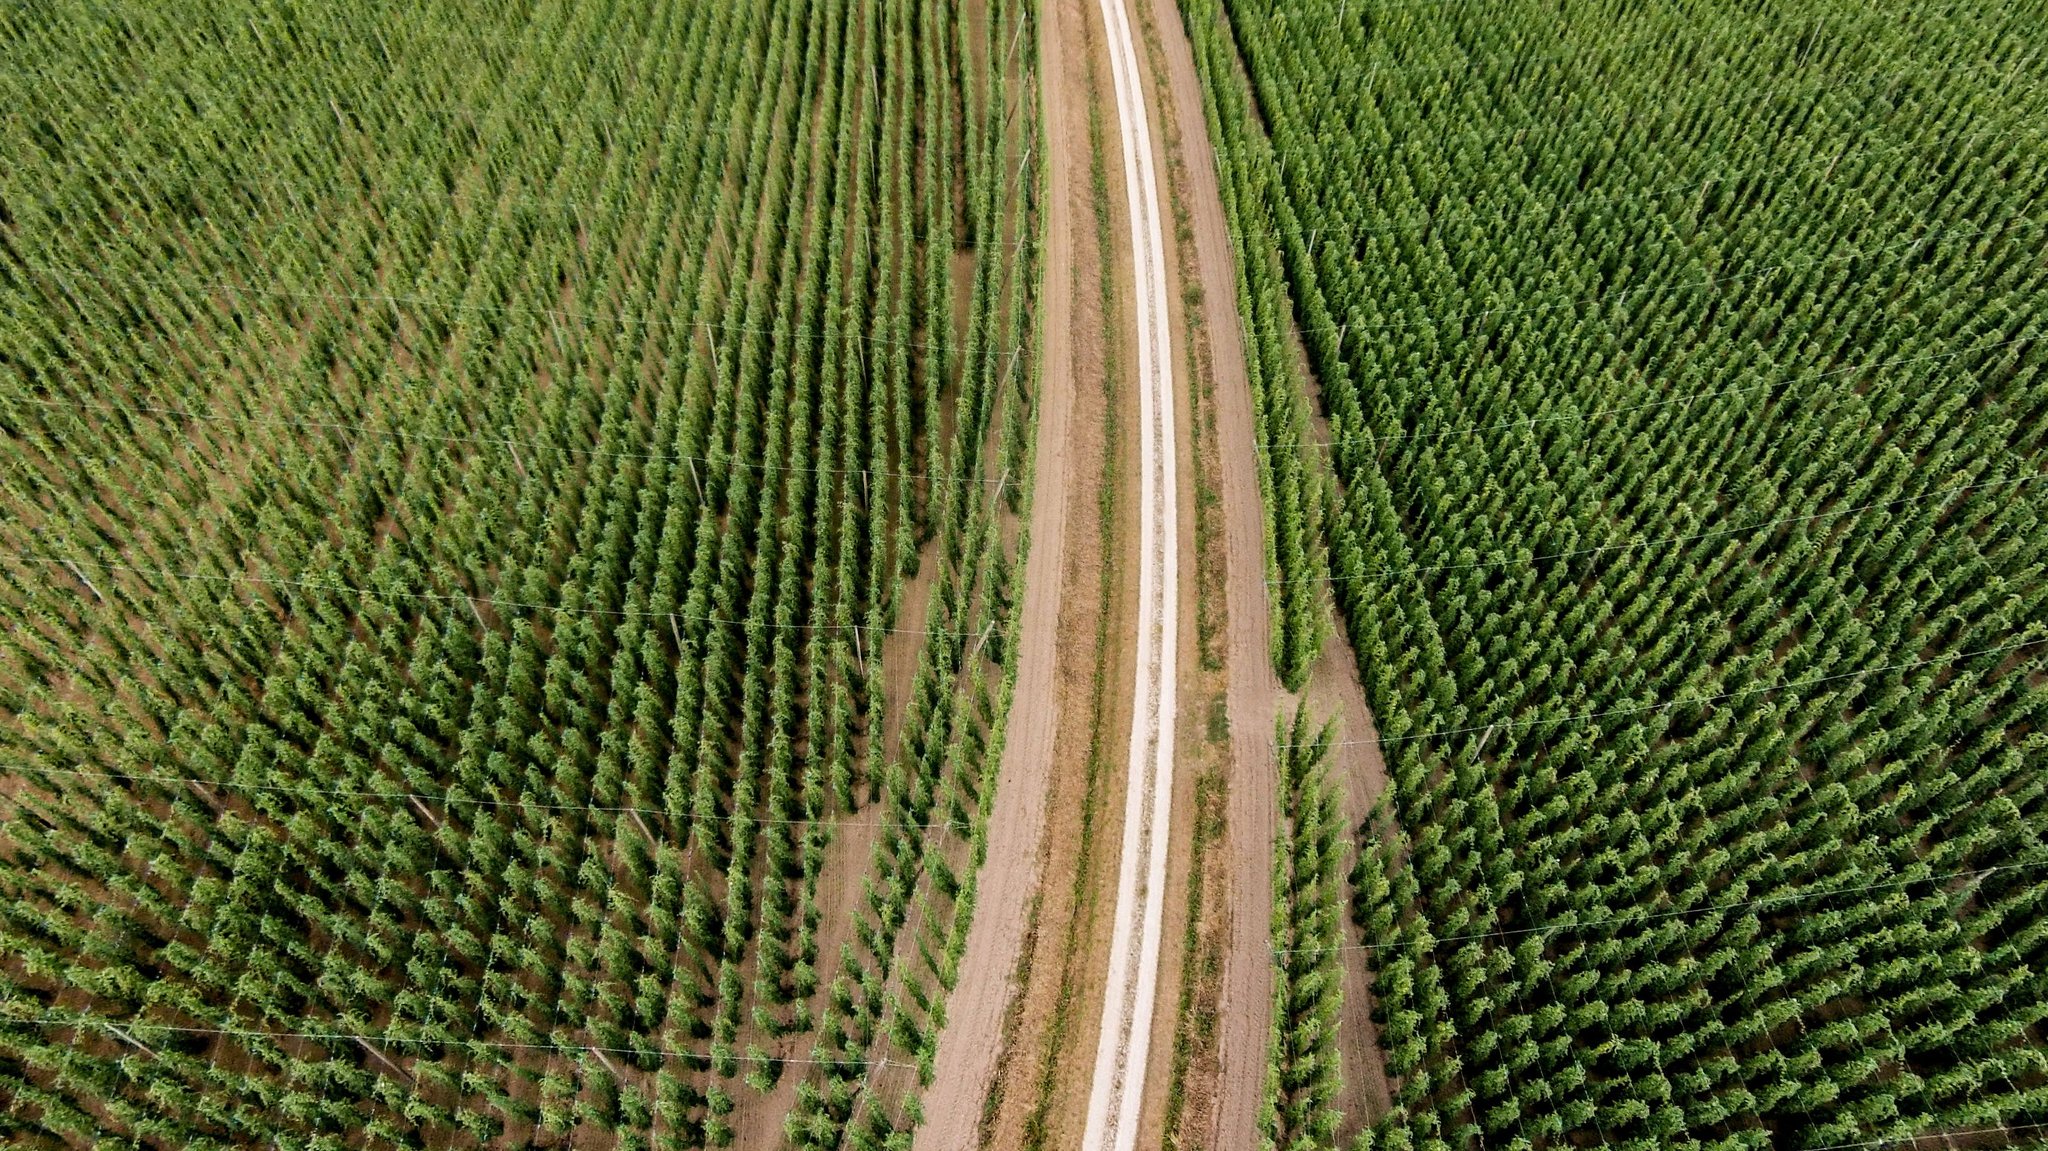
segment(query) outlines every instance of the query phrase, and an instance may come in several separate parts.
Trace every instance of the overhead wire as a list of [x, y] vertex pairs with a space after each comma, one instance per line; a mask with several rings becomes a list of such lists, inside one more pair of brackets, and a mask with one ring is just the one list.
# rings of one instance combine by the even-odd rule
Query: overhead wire
[[[1512, 729], [1576, 723], [1620, 715], [1643, 714], [1787, 690], [1799, 690], [1813, 686], [1887, 672], [1958, 663], [1971, 659], [2048, 644], [2048, 637], [2026, 640], [1934, 658], [1895, 663], [1778, 684], [1758, 685], [1713, 695], [1691, 696], [1640, 705], [1630, 705], [1571, 715], [1503, 720], [1387, 737], [1330, 741], [1329, 747], [1376, 746], [1498, 729]], [[1282, 749], [1294, 746], [1282, 743]]]
[[1638, 550], [1669, 544], [1680, 544], [1733, 536], [1893, 507], [1949, 498], [1972, 491], [2025, 484], [2048, 478], [2048, 472], [1979, 482], [1914, 496], [1694, 533], [1630, 541], [1508, 559], [1447, 564], [1421, 564], [1404, 567], [1370, 569], [1354, 574], [1270, 579], [1268, 585], [1348, 583], [1390, 576], [1490, 569], [1539, 562]]
[[1486, 931], [1383, 943], [1349, 943], [1324, 947], [1271, 949], [1274, 956], [1336, 952], [1391, 951], [1412, 947], [1427, 951], [1441, 944], [1455, 944], [1538, 935], [1545, 936], [1636, 925], [1666, 919], [1732, 912], [1844, 895], [1853, 895], [1923, 883], [1944, 883], [1959, 879], [1979, 879], [1994, 874], [2048, 870], [2048, 860], [1994, 865], [1919, 876], [1907, 876], [1863, 884], [1789, 893], [1724, 903], [1713, 903], [1687, 908], [1667, 908], [1580, 919], [1568, 923], [1507, 927]]

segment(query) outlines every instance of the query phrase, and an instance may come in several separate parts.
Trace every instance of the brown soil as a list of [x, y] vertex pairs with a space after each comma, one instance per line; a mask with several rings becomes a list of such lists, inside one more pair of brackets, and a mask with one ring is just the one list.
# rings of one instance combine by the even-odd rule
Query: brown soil
[[[1355, 831], [1361, 827], [1387, 786], [1388, 778], [1375, 722], [1366, 703], [1358, 663], [1348, 638], [1338, 631], [1331, 636], [1312, 672], [1306, 695], [1313, 716], [1338, 719], [1337, 746], [1331, 750], [1330, 778], [1339, 785], [1344, 822]], [[1338, 1040], [1343, 1080], [1336, 1104], [1346, 1116], [1339, 1130], [1338, 1146], [1348, 1146], [1356, 1131], [1389, 1112], [1392, 1094], [1371, 1009], [1371, 980], [1366, 951], [1356, 948], [1343, 952], [1343, 1006], [1339, 1021]], [[1348, 870], [1339, 888], [1347, 924], [1352, 893]], [[1355, 941], [1348, 928], [1343, 938]]]
[[[882, 658], [885, 707], [883, 713], [884, 759], [892, 761], [900, 754], [903, 723], [917, 668], [929, 637], [923, 635], [938, 570], [938, 541], [934, 538], [919, 549], [917, 572], [905, 578], [894, 611], [893, 631], [879, 637], [864, 632], [865, 659]], [[872, 786], [879, 786], [879, 781], [869, 781]]]
[[[1263, 543], [1263, 512], [1257, 480], [1253, 409], [1236, 304], [1236, 272], [1193, 55], [1174, 0], [1151, 0], [1146, 18], [1164, 68], [1161, 106], [1178, 128], [1179, 151], [1172, 169], [1176, 212], [1189, 226], [1175, 244], [1191, 244], [1201, 292], [1195, 308], [1197, 355], [1206, 361], [1216, 423], [1217, 479], [1225, 554], [1224, 625], [1230, 765], [1223, 848], [1228, 886], [1213, 895], [1219, 927], [1228, 941], [1214, 1012], [1222, 1021], [1214, 1060], [1194, 1059], [1183, 1085], [1185, 1116], [1177, 1137], [1181, 1145], [1225, 1149], [1257, 1146], [1273, 985], [1268, 931], [1272, 912], [1271, 873], [1277, 818], [1274, 718], [1295, 703], [1278, 682], [1269, 657], [1271, 629]], [[1390, 1097], [1370, 1012], [1370, 985], [1363, 951], [1346, 952], [1345, 1003], [1340, 1036], [1345, 1085], [1339, 1101], [1347, 1116], [1343, 1137], [1388, 1109]], [[1304, 693], [1315, 716], [1339, 718], [1344, 740], [1371, 741], [1376, 734], [1350, 645], [1339, 632], [1332, 635]], [[1385, 788], [1386, 774], [1377, 743], [1359, 741], [1335, 749], [1332, 777], [1342, 788], [1345, 819], [1356, 827]]]
[[[1341, 809], [1347, 825], [1357, 833], [1388, 786], [1389, 778], [1373, 715], [1366, 700], [1356, 651], [1341, 626], [1333, 626], [1302, 695], [1316, 720], [1337, 719], [1337, 745], [1330, 752], [1330, 778], [1340, 789]], [[1339, 1046], [1343, 1079], [1336, 1104], [1346, 1117], [1339, 1129], [1339, 1146], [1348, 1145], [1356, 1131], [1389, 1112], [1393, 1093], [1371, 1011], [1371, 974], [1364, 949], [1343, 951], [1343, 1001], [1339, 1024]], [[1310, 418], [1307, 436], [1316, 447], [1310, 457], [1328, 467], [1331, 434], [1317, 379], [1308, 366], [1306, 345], [1298, 328], [1289, 324], [1297, 368], [1309, 400]], [[1345, 910], [1345, 941], [1354, 942], [1348, 925], [1353, 893], [1347, 868], [1340, 883], [1340, 901]], [[1325, 617], [1336, 621], [1334, 597], [1326, 597]]]
[[[861, 905], [863, 898], [861, 879], [872, 872], [872, 857], [882, 818], [879, 805], [871, 805], [852, 815], [834, 820], [818, 882], [817, 905], [820, 909], [817, 940], [817, 964], [823, 973], [835, 970], [841, 946], [853, 939], [853, 917], [843, 910]], [[727, 1087], [736, 1105], [730, 1122], [735, 1130], [737, 1151], [776, 1148], [786, 1145], [782, 1122], [796, 1104], [798, 1084], [807, 1078], [803, 1065], [785, 1066], [771, 1091], [764, 1094], [741, 1082]], [[749, 1041], [780, 1057], [807, 1058], [814, 1035], [806, 1034], [774, 1039], [762, 1035], [749, 1020], [743, 1024], [738, 1050], [744, 1052]], [[824, 976], [808, 1002], [816, 1018], [828, 1009], [829, 976]], [[743, 1064], [742, 1073], [752, 1068]]]
[[[1223, 542], [1195, 508], [1217, 490], [1221, 466], [1215, 432], [1213, 354], [1200, 308], [1207, 291], [1190, 301], [1185, 288], [1204, 277], [1192, 249], [1192, 213], [1186, 189], [1185, 122], [1164, 79], [1165, 64], [1155, 12], [1141, 0], [1131, 5], [1148, 110], [1153, 123], [1154, 167], [1162, 175], [1171, 226], [1166, 229], [1168, 305], [1177, 378], [1187, 384], [1175, 390], [1179, 507], [1185, 510], [1179, 536], [1180, 636], [1197, 640], [1179, 645], [1177, 759], [1155, 1011], [1142, 1114], [1141, 1144], [1173, 1127], [1175, 1137], [1207, 1124], [1214, 1107], [1215, 1042], [1214, 1009], [1221, 990], [1221, 959], [1231, 914], [1227, 852], [1214, 842], [1202, 852], [1203, 874], [1193, 873], [1206, 787], [1219, 788], [1230, 772], [1227, 725], [1211, 724], [1215, 707], [1227, 707], [1227, 664], [1213, 658], [1205, 664], [1204, 620], [1221, 621], [1229, 611], [1221, 581], [1225, 560]], [[1199, 900], [1198, 920], [1190, 934], [1190, 910]], [[1218, 635], [1208, 648], [1221, 649], [1225, 637]], [[1194, 130], [1207, 133], [1197, 118]]]
[[1181, 133], [1183, 174], [1173, 193], [1189, 210], [1196, 264], [1203, 288], [1202, 325], [1212, 373], [1225, 560], [1225, 661], [1230, 763], [1221, 854], [1227, 879], [1215, 902], [1228, 909], [1229, 929], [1216, 1011], [1221, 1023], [1213, 1084], [1192, 1078], [1184, 1087], [1191, 1112], [1210, 1115], [1215, 1125], [1208, 1131], [1185, 1130], [1186, 1146], [1255, 1147], [1263, 1084], [1272, 986], [1268, 932], [1272, 911], [1271, 872], [1278, 781], [1272, 730], [1283, 696], [1269, 657], [1271, 632], [1264, 562], [1263, 515], [1257, 478], [1252, 403], [1236, 306], [1234, 265], [1192, 55], [1173, 0], [1152, 0], [1150, 21], [1159, 29], [1173, 116], [1178, 125], [1203, 125], [1203, 131]]
[[[1043, 0], [1040, 13], [1046, 150], [1043, 267], [1038, 319], [1042, 336], [1029, 553], [1025, 572], [1017, 680], [969, 937], [939, 1043], [937, 1077], [923, 1098], [925, 1118], [913, 1146], [932, 1151], [1077, 1145], [1101, 990], [1121, 809], [1101, 797], [1120, 793], [1122, 759], [1110, 738], [1091, 773], [1090, 743], [1097, 731], [1115, 733], [1127, 723], [1130, 619], [1135, 591], [1124, 564], [1104, 559], [1121, 525], [1104, 523], [1104, 511], [1135, 502], [1129, 493], [1105, 505], [1103, 488], [1130, 486], [1109, 473], [1105, 337], [1112, 329], [1102, 303], [1103, 268], [1090, 180], [1089, 69], [1100, 42], [1082, 0]], [[1099, 630], [1112, 639], [1106, 648], [1091, 642]]]

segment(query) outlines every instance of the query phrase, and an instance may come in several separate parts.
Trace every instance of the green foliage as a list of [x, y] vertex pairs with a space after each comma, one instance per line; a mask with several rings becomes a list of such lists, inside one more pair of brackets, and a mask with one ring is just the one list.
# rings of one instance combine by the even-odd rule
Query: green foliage
[[1334, 1105], [1341, 1082], [1337, 1026], [1343, 998], [1339, 949], [1343, 943], [1340, 857], [1346, 837], [1336, 789], [1328, 777], [1328, 752], [1335, 735], [1331, 723], [1312, 731], [1305, 704], [1297, 708], [1292, 723], [1275, 723], [1284, 799], [1284, 831], [1275, 847], [1273, 953], [1276, 972], [1273, 1031], [1269, 1053], [1268, 1092], [1262, 1134], [1269, 1147], [1290, 1150], [1331, 1146], [1342, 1116]]
[[[1224, 178], [1220, 183], [1237, 269], [1236, 293], [1245, 337], [1245, 356], [1257, 427], [1254, 441], [1264, 517], [1266, 564], [1272, 589], [1274, 667], [1289, 691], [1300, 691], [1324, 641], [1326, 598], [1321, 583], [1327, 571], [1327, 549], [1319, 526], [1324, 515], [1323, 466], [1306, 458], [1309, 406], [1304, 396], [1300, 358], [1286, 301], [1287, 286], [1268, 215], [1257, 207], [1272, 193], [1272, 148], [1261, 134], [1230, 129], [1246, 115], [1244, 94], [1235, 88], [1205, 84], [1205, 109]], [[1203, 65], [1208, 66], [1207, 43], [1197, 42]]]
[[1953, 1134], [1960, 1142], [2048, 1121], [2039, 1096], [2042, 954], [2048, 535], [2040, 517], [2048, 412], [2040, 323], [2048, 304], [2039, 215], [2048, 198], [2040, 13], [2004, 3], [1959, 10], [1807, 0], [1783, 6], [1184, 0], [1244, 261], [1279, 268], [1332, 431], [1328, 582], [1358, 654], [1394, 786], [1354, 874], [1355, 918], [1375, 972], [1374, 1005], [1396, 1105], [1370, 1127], [1374, 1147], [1846, 1146]]
[[[0, 148], [0, 832], [0, 1093], [7, 1141], [86, 1146], [725, 1146], [741, 1136], [737, 1095], [800, 1080], [792, 1128], [835, 1146], [852, 1118], [885, 1142], [915, 1125], [915, 1101], [866, 1093], [867, 1070], [901, 1036], [928, 1062], [950, 981], [927, 978], [964, 940], [1008, 685], [1015, 519], [1029, 466], [1034, 122], [1029, 53], [986, 75], [1023, 10], [1001, 1], [974, 19], [925, 0], [764, 5], [228, 0], [185, 8], [62, 1], [0, 12]], [[820, 903], [826, 860], [844, 858], [878, 893], [877, 911]], [[884, 658], [918, 668], [913, 699], [884, 692]], [[846, 827], [874, 828], [874, 853], [827, 851]], [[924, 543], [929, 606], [902, 594]]]

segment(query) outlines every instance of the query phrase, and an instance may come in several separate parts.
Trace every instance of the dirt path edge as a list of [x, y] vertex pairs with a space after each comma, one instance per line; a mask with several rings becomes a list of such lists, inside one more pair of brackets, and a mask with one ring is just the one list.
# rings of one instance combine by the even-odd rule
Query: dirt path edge
[[1235, 266], [1200, 83], [1176, 0], [1150, 0], [1164, 49], [1168, 83], [1181, 125], [1186, 174], [1180, 193], [1189, 205], [1213, 372], [1225, 555], [1227, 693], [1231, 762], [1225, 806], [1231, 928], [1218, 1011], [1222, 1024], [1216, 1129], [1208, 1142], [1213, 1147], [1257, 1147], [1273, 990], [1269, 934], [1273, 906], [1271, 880], [1279, 782], [1272, 728], [1284, 694], [1269, 659], [1271, 622], [1264, 556], [1264, 517], [1256, 467], [1255, 422], [1237, 299]]
[[[1065, 190], [1075, 178], [1067, 150], [1055, 147], [1044, 152], [1042, 288], [1038, 306], [1040, 339], [1028, 552], [1024, 572], [1024, 596], [1015, 631], [1020, 644], [1015, 685], [987, 835], [987, 853], [977, 881], [976, 907], [937, 1049], [939, 1073], [924, 1097], [925, 1119], [912, 1142], [916, 1151], [963, 1151], [976, 1145], [983, 1104], [992, 1090], [1006, 1009], [1017, 992], [1014, 975], [1024, 948], [1029, 906], [1041, 878], [1039, 864], [1059, 712], [1056, 658], [1068, 532], [1068, 501], [1072, 469], [1068, 449], [1073, 406], [1071, 201]], [[1040, 82], [1048, 131], [1068, 117], [1063, 86], [1049, 77]]]

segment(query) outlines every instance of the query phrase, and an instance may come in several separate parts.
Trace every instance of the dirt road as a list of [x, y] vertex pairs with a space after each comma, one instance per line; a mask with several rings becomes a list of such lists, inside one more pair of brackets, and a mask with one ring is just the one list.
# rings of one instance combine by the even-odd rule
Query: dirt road
[[[944, 1070], [924, 1096], [926, 1122], [917, 1129], [913, 1146], [918, 1151], [961, 1151], [978, 1145], [977, 1129], [993, 1087], [1006, 1010], [1018, 990], [1012, 985], [1018, 958], [1026, 944], [1028, 909], [1041, 878], [1039, 863], [1060, 713], [1056, 661], [1070, 521], [1068, 507], [1073, 467], [1070, 452], [1073, 406], [1071, 203], [1068, 194], [1054, 193], [1043, 200], [1043, 283], [1039, 303], [1042, 336], [1029, 547], [1024, 576], [1024, 597], [1015, 634], [1019, 637], [1018, 670], [988, 833], [986, 858], [977, 879], [976, 909], [939, 1040], [937, 1064]], [[1053, 147], [1044, 154], [1048, 188], [1065, 190], [1075, 178], [1070, 148]], [[1066, 123], [1065, 86], [1050, 79], [1044, 83], [1046, 124]]]
[[[1164, 62], [1162, 83], [1179, 124], [1184, 171], [1174, 193], [1187, 208], [1197, 272], [1203, 287], [1203, 328], [1209, 344], [1218, 440], [1218, 493], [1225, 539], [1226, 655], [1231, 768], [1226, 810], [1230, 929], [1218, 1015], [1221, 1021], [1215, 1126], [1204, 1145], [1222, 1150], [1258, 1146], [1273, 992], [1271, 956], [1272, 872], [1280, 784], [1273, 735], [1274, 718], [1293, 706], [1267, 655], [1272, 634], [1255, 438], [1256, 425], [1236, 296], [1236, 267], [1192, 49], [1176, 0], [1149, 0]], [[1333, 765], [1348, 826], [1357, 827], [1385, 787], [1386, 775], [1352, 649], [1342, 634], [1332, 635], [1311, 677], [1306, 699], [1317, 718], [1338, 717], [1347, 741]], [[1345, 1078], [1345, 1137], [1388, 1108], [1390, 1095], [1370, 1015], [1370, 985], [1362, 951], [1347, 954], [1340, 1046]]]
[[1160, 200], [1144, 81], [1125, 0], [1101, 0], [1119, 114], [1134, 280], [1140, 439], [1138, 658], [1129, 747], [1122, 854], [1101, 1026], [1083, 1144], [1090, 1151], [1129, 1151], [1137, 1142], [1156, 994], [1173, 784], [1179, 606], [1178, 487], [1173, 363]]
[[[1254, 415], [1235, 289], [1236, 271], [1193, 56], [1174, 0], [1042, 0], [1040, 11], [1046, 139], [1040, 405], [1018, 680], [972, 926], [914, 1146], [918, 1151], [1078, 1147], [1099, 1151], [1154, 1145], [1173, 1025], [1153, 1009], [1165, 983], [1162, 911], [1174, 889], [1169, 879], [1180, 542], [1174, 381], [1168, 266], [1203, 289], [1183, 301], [1208, 353], [1221, 550], [1228, 749], [1223, 869], [1213, 902], [1225, 935], [1215, 1063], [1181, 1086], [1207, 1101], [1186, 1145], [1222, 1149], [1256, 1146], [1271, 1010], [1271, 872], [1279, 790], [1272, 721], [1293, 702], [1274, 676]], [[1345, 972], [1346, 1130], [1385, 1110], [1387, 1092], [1369, 1023], [1369, 986], [1361, 964]], [[1110, 746], [1128, 708], [1130, 736], [1124, 810], [1098, 813], [1102, 849], [1091, 856], [1079, 834], [1096, 793], [1077, 765], [1092, 758], [1090, 714]], [[1347, 735], [1369, 737], [1372, 728], [1348, 645], [1334, 636], [1307, 693], [1316, 715], [1340, 715]], [[1098, 190], [1125, 202], [1090, 220], [1090, 120], [1120, 139], [1123, 164]], [[1187, 211], [1186, 232], [1164, 235], [1154, 142], [1169, 120], [1179, 126], [1172, 194]], [[1336, 765], [1354, 822], [1385, 783], [1373, 746]], [[1089, 909], [1109, 892], [1108, 837], [1120, 837], [1114, 917], [1106, 924]], [[1118, 511], [1105, 512], [1100, 486], [1129, 484]], [[1091, 1080], [1077, 1064], [1091, 1031], [1098, 1041]], [[1151, 24], [1156, 56], [1140, 57], [1140, 16]], [[1098, 395], [1093, 386], [1106, 371], [1133, 386]], [[1115, 107], [1093, 78], [1106, 63], [1114, 81]], [[1105, 677], [1100, 654], [1075, 639], [1096, 634], [1109, 655]], [[1104, 808], [1113, 804], [1117, 775], [1105, 769]], [[1129, 358], [1110, 368], [1103, 343]], [[1138, 477], [1116, 465], [1137, 456]]]
[[1235, 288], [1236, 273], [1195, 64], [1175, 0], [1151, 0], [1184, 149], [1185, 183], [1177, 191], [1189, 208], [1213, 372], [1226, 562], [1228, 708], [1232, 764], [1226, 813], [1231, 933], [1218, 1012], [1222, 1028], [1214, 1147], [1257, 1147], [1273, 986], [1269, 932], [1273, 905], [1271, 879], [1279, 784], [1272, 725], [1285, 695], [1268, 657], [1271, 629], [1253, 408]]

